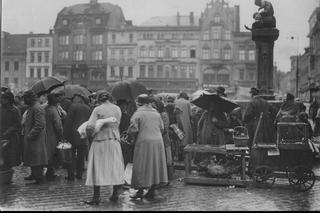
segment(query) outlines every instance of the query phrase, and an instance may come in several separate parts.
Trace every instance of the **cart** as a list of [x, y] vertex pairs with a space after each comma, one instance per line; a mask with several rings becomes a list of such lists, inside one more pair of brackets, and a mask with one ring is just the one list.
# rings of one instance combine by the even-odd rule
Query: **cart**
[[316, 176], [312, 170], [312, 167], [315, 155], [310, 148], [310, 143], [307, 137], [307, 125], [303, 123], [285, 122], [277, 124], [277, 141], [273, 144], [263, 144], [255, 143], [251, 151], [249, 170], [252, 171], [252, 175], [254, 182], [261, 186], [266, 186], [268, 187], [273, 185], [277, 177], [286, 177], [288, 180], [290, 185], [294, 190], [301, 191], [307, 191], [311, 189], [315, 183]]

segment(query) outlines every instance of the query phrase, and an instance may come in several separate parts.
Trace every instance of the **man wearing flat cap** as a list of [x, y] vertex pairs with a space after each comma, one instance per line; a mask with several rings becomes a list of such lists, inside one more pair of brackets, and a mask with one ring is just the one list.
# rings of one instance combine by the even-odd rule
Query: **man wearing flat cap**
[[25, 104], [28, 105], [28, 108], [24, 125], [24, 165], [31, 167], [31, 175], [24, 180], [35, 180], [35, 184], [43, 183], [43, 167], [48, 164], [48, 159], [46, 143], [46, 127], [45, 112], [43, 108], [40, 104], [38, 97], [31, 91], [26, 91], [23, 96]]
[[248, 105], [244, 115], [244, 121], [248, 129], [249, 137], [249, 148], [251, 149], [253, 145], [253, 141], [254, 137], [258, 124], [261, 113], [263, 113], [263, 115], [257, 137], [256, 143], [263, 144], [273, 142], [275, 141], [273, 124], [273, 118], [274, 114], [272, 106], [265, 100], [263, 98], [259, 97], [259, 93], [260, 91], [256, 88], [251, 88], [250, 92], [252, 97]]

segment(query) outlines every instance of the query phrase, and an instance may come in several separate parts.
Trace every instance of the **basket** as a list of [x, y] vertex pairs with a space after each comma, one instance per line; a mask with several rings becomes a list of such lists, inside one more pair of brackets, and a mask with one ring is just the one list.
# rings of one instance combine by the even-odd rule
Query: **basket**
[[239, 127], [235, 127], [233, 133], [233, 140], [236, 147], [247, 147], [248, 145], [249, 138], [248, 133], [248, 132], [247, 128], [240, 126]]

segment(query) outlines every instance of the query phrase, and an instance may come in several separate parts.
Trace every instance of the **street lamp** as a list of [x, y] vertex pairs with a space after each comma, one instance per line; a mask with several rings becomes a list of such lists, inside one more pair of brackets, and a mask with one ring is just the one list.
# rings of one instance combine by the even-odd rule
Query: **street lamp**
[[297, 40], [297, 51], [296, 58], [297, 56], [296, 61], [296, 83], [295, 81], [296, 85], [296, 98], [298, 98], [299, 92], [299, 61], [300, 57], [299, 52], [299, 36], [297, 35], [295, 36], [291, 36], [290, 39], [293, 40]]

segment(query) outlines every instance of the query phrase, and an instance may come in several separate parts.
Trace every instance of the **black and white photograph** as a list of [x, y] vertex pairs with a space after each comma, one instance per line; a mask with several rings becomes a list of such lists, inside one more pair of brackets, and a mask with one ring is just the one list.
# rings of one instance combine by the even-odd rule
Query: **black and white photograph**
[[0, 211], [320, 211], [320, 0], [0, 0], [0, 27], [1, 31], [0, 54]]

